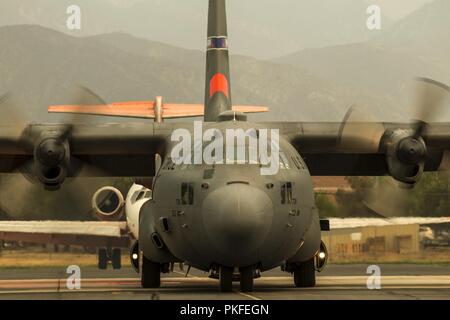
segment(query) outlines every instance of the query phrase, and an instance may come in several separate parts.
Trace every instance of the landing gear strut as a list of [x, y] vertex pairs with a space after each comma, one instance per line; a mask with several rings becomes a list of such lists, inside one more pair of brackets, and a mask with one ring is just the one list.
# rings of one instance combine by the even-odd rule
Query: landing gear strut
[[144, 256], [142, 260], [143, 260], [142, 268], [141, 281], [142, 287], [148, 289], [153, 289], [160, 288], [161, 284], [161, 264], [153, 262], [149, 260]]

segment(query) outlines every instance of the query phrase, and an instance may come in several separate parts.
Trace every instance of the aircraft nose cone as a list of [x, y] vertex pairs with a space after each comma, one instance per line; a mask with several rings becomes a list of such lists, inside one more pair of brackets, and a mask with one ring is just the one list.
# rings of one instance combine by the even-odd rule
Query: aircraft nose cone
[[234, 184], [212, 191], [203, 202], [203, 217], [205, 228], [211, 242], [215, 247], [217, 256], [216, 262], [224, 261], [222, 264], [229, 266], [245, 266], [258, 261], [250, 261], [257, 258], [257, 251], [264, 241], [271, 227], [273, 214], [273, 203], [266, 193], [258, 189], [245, 184]]

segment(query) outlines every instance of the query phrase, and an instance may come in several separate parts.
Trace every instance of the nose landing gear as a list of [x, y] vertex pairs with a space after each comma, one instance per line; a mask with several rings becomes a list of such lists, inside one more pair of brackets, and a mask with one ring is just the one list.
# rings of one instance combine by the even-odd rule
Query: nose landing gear
[[219, 272], [220, 291], [225, 293], [226, 292], [231, 292], [233, 287], [233, 278], [234, 268], [230, 267], [221, 266]]
[[251, 267], [240, 268], [240, 288], [242, 292], [253, 292], [254, 278], [254, 270], [253, 266], [249, 266]]
[[214, 279], [218, 279], [220, 284], [220, 292], [231, 292], [233, 288], [233, 282], [240, 282], [240, 288], [241, 292], [252, 292], [254, 284], [254, 279], [260, 277], [260, 273], [259, 270], [255, 270], [255, 266], [251, 266], [239, 269], [239, 272], [235, 273], [235, 268], [231, 267], [220, 266], [220, 267], [212, 269], [209, 277]]

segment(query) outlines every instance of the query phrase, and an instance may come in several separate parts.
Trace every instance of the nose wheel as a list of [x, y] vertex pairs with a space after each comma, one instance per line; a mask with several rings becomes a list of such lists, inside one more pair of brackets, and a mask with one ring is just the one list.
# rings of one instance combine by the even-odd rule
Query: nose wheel
[[220, 292], [231, 292], [233, 288], [233, 281], [240, 281], [240, 288], [241, 292], [252, 292], [253, 290], [255, 273], [254, 272], [254, 268], [252, 267], [239, 268], [239, 274], [234, 274], [234, 268], [230, 267], [225, 267], [223, 266], [219, 268], [219, 274]]
[[251, 292], [253, 291], [254, 279], [254, 272], [253, 267], [248, 267], [244, 268], [240, 268], [240, 288], [242, 292]]

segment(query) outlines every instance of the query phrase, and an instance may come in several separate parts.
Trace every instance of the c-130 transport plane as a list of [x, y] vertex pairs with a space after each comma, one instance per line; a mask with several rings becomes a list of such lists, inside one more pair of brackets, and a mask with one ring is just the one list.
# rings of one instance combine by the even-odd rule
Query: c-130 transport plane
[[[136, 241], [132, 247], [131, 253], [134, 265], [141, 270], [143, 288], [159, 288], [161, 283], [161, 273], [170, 271], [169, 265], [180, 262], [210, 273], [219, 279], [221, 292], [232, 291], [232, 281], [239, 279], [242, 291], [252, 291], [254, 280], [263, 272], [279, 267], [292, 274], [297, 287], [315, 287], [315, 272], [323, 268], [326, 258], [326, 249], [321, 241], [321, 230], [327, 230], [326, 223], [321, 223], [315, 201], [311, 176], [376, 176], [389, 175], [405, 185], [414, 186], [425, 172], [448, 169], [450, 154], [450, 123], [431, 123], [429, 117], [436, 114], [450, 88], [433, 80], [420, 79], [424, 89], [422, 107], [424, 119], [411, 123], [350, 123], [347, 119], [341, 123], [307, 122], [279, 122], [249, 123], [245, 113], [267, 111], [257, 107], [234, 107], [231, 99], [228, 44], [225, 0], [209, 0], [209, 6], [205, 104], [201, 107], [194, 105], [164, 105], [159, 97], [155, 103], [137, 102], [87, 106], [79, 105], [50, 107], [49, 112], [78, 113], [131, 117], [154, 118], [155, 122], [142, 124], [132, 123], [100, 125], [70, 124], [34, 124], [0, 127], [0, 172], [9, 173], [30, 162], [37, 180], [49, 189], [57, 189], [65, 179], [76, 175], [81, 164], [95, 165], [110, 177], [148, 177], [151, 181], [152, 196], [141, 202], [138, 213], [127, 214], [129, 228]], [[199, 116], [204, 115], [204, 122], [164, 123], [165, 118]], [[246, 133], [244, 139], [232, 135], [231, 148], [228, 139], [230, 131]], [[184, 141], [182, 132], [194, 138], [185, 144], [186, 148], [179, 152]], [[215, 144], [215, 149], [207, 144], [222, 141], [227, 136], [227, 145]], [[244, 150], [242, 159], [235, 156], [238, 150]], [[118, 212], [115, 208], [105, 215], [113, 216]], [[133, 202], [141, 200], [139, 189]], [[203, 159], [208, 150], [213, 159]], [[136, 260], [142, 252], [142, 267]]]

